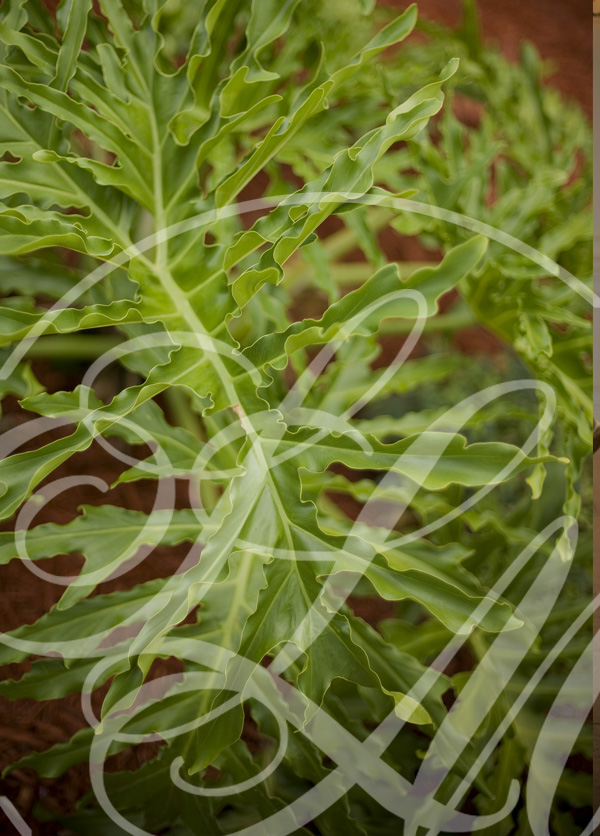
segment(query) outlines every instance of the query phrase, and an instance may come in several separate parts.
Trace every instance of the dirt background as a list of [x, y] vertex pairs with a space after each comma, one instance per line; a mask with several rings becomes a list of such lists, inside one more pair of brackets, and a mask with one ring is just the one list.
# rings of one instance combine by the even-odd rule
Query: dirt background
[[[550, 61], [555, 71], [547, 81], [568, 97], [578, 102], [590, 117], [592, 113], [592, 18], [589, 0], [480, 0], [478, 5], [485, 40], [497, 44], [508, 58], [516, 60], [522, 40], [530, 40], [536, 45], [542, 57]], [[0, 699], [0, 768], [32, 751], [40, 751], [69, 738], [84, 725], [77, 694], [66, 699], [41, 703], [25, 700], [13, 703]], [[67, 834], [55, 825], [40, 825], [31, 820], [31, 810], [35, 801], [43, 798], [47, 806], [56, 811], [73, 809], [73, 804], [89, 789], [89, 780], [84, 767], [70, 770], [66, 776], [56, 780], [40, 779], [31, 769], [14, 772], [0, 783], [0, 794], [10, 798], [31, 826], [33, 834]], [[61, 591], [40, 581], [15, 561], [0, 570], [0, 629], [9, 630], [24, 622], [32, 623], [53, 604]], [[74, 459], [60, 470], [62, 476], [71, 473], [94, 473], [112, 482], [118, 473], [96, 447]], [[418, 0], [420, 16], [454, 27], [461, 21], [461, 0]], [[180, 557], [175, 550], [159, 550], [152, 557], [145, 579], [176, 571]], [[80, 494], [54, 510], [53, 521], [64, 523], [74, 515], [77, 506], [83, 502], [98, 503], [98, 494], [90, 490], [89, 495]], [[126, 507], [144, 509], [153, 498], [134, 486], [126, 486], [120, 499]], [[45, 561], [47, 570], [69, 573], [76, 571], [80, 561], [76, 556]], [[113, 767], [134, 769], [148, 753], [139, 750], [128, 755], [119, 756]], [[0, 836], [13, 836], [17, 831], [0, 810]], [[6, 667], [1, 673], [15, 679], [26, 669], [26, 665]], [[387, 6], [402, 9], [410, 4], [402, 0], [379, 0]], [[55, 374], [52, 389], [62, 388], [60, 374], [46, 369], [46, 374]], [[99, 500], [115, 502], [117, 497], [112, 491], [110, 496]], [[109, 591], [106, 584], [100, 591]]]
[[[548, 59], [555, 69], [548, 81], [568, 97], [578, 101], [590, 118], [592, 114], [592, 11], [589, 0], [478, 0], [477, 4], [484, 37], [487, 42], [495, 44], [511, 60], [518, 59], [520, 43], [525, 39], [535, 44], [543, 58]], [[454, 28], [461, 22], [461, 0], [417, 0], [420, 18], [427, 18]], [[411, 4], [405, 0], [380, 0], [380, 4], [393, 8], [404, 9]]]

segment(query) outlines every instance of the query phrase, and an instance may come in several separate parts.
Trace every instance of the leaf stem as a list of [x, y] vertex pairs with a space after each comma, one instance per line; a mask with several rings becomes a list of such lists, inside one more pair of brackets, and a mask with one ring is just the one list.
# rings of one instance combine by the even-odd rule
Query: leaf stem
[[[329, 265], [329, 271], [336, 284], [341, 287], [353, 286], [362, 283], [371, 277], [376, 269], [368, 262], [349, 262], [339, 263]], [[300, 272], [297, 267], [287, 272], [284, 281], [287, 286], [297, 292], [312, 284], [315, 276], [315, 271], [311, 265], [305, 264]], [[418, 269], [435, 266], [437, 262], [425, 261], [409, 261], [405, 262], [396, 262], [402, 279], [406, 278]]]
[[[459, 330], [462, 328], [478, 324], [478, 322], [473, 313], [469, 308], [460, 307], [445, 314], [441, 314], [428, 318], [425, 328], [425, 334], [436, 332], [451, 332]], [[379, 329], [379, 334], [391, 335], [395, 334], [400, 335], [410, 333], [415, 326], [415, 320], [397, 319], [389, 319], [382, 322]]]
[[170, 386], [165, 390], [164, 395], [168, 405], [169, 411], [176, 424], [185, 429], [201, 442], [206, 442], [207, 438], [203, 428], [196, 415], [191, 408], [186, 393], [176, 386]]
[[[328, 257], [331, 262], [337, 261], [352, 252], [358, 245], [354, 230], [347, 227], [321, 240], [322, 245]], [[296, 287], [296, 282], [308, 281], [314, 274], [312, 268], [303, 260], [298, 260], [297, 266], [286, 269], [284, 283]], [[372, 232], [376, 232], [384, 228], [398, 213], [393, 210], [376, 208], [368, 213], [368, 224]]]
[[[186, 393], [176, 386], [169, 386], [164, 393], [170, 415], [175, 423], [188, 431], [201, 442], [206, 443], [207, 436], [197, 415], [192, 410]], [[203, 508], [210, 511], [216, 506], [220, 495], [217, 486], [209, 480], [195, 480], [196, 489], [200, 497]]]
[[73, 334], [71, 335], [48, 335], [39, 337], [27, 348], [27, 356], [31, 359], [51, 359], [70, 360], [74, 362], [95, 359], [99, 357], [122, 342], [121, 337], [109, 335], [97, 335]]

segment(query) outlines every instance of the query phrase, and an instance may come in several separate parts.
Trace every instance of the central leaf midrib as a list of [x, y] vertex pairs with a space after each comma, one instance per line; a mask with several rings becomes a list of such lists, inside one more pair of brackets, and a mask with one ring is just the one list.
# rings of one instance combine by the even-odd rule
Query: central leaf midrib
[[[139, 526], [119, 526], [107, 528], [102, 528], [88, 529], [77, 533], [85, 537], [106, 534], [109, 536], [118, 533], [134, 532], [143, 530], [147, 531], [151, 530], [164, 529], [165, 533], [174, 530], [186, 530], [191, 528], [193, 524], [179, 523], [165, 525], [166, 524], [155, 524]], [[85, 519], [85, 516], [78, 516], [71, 523], [67, 523], [62, 527], [66, 530], [52, 533], [39, 532], [37, 536], [42, 537], [44, 541], [59, 539], [64, 539], [66, 534], [73, 536], [73, 531], [68, 531], [69, 526], [75, 522]], [[43, 523], [32, 529], [27, 529], [26, 531], [35, 533], [46, 525], [51, 525]], [[206, 530], [206, 526], [198, 523], [198, 530]]]

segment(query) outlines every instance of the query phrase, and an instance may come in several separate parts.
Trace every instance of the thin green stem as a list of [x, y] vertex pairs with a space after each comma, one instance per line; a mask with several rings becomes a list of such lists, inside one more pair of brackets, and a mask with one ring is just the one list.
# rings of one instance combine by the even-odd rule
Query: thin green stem
[[77, 361], [95, 359], [121, 343], [122, 339], [118, 336], [106, 335], [95, 335], [74, 334], [70, 335], [48, 335], [39, 337], [27, 348], [27, 356], [31, 359], [56, 359]]
[[[469, 326], [477, 324], [477, 320], [470, 309], [462, 308], [458, 310], [428, 318], [424, 331], [428, 334], [434, 332], [453, 332]], [[380, 334], [398, 335], [407, 334], [411, 332], [415, 326], [415, 320], [399, 319], [389, 319], [383, 321], [379, 329]]]
[[190, 407], [189, 401], [184, 391], [177, 387], [171, 386], [165, 392], [165, 396], [168, 406], [169, 412], [177, 425], [185, 429], [201, 442], [206, 442], [207, 438], [199, 419]]
[[[178, 387], [170, 386], [164, 393], [170, 415], [176, 424], [189, 432], [196, 438], [204, 444], [207, 440], [206, 434], [198, 416], [192, 410], [185, 392]], [[208, 479], [196, 480], [196, 489], [201, 499], [202, 505], [206, 510], [211, 511], [216, 507], [220, 496], [217, 486]]]
[[[336, 284], [340, 287], [354, 286], [368, 280], [376, 270], [369, 262], [347, 262], [345, 263], [337, 263], [329, 265], [329, 271]], [[315, 270], [311, 265], [305, 264], [305, 268], [300, 272], [295, 268], [287, 273], [284, 282], [289, 289], [297, 292], [313, 284], [315, 276]], [[418, 261], [409, 261], [405, 262], [396, 262], [401, 279], [406, 278], [419, 269], [433, 266], [436, 262]]]
[[[357, 247], [356, 237], [354, 231], [349, 228], [346, 228], [328, 237], [324, 242], [324, 247], [329, 257], [333, 261], [338, 260], [349, 253]], [[397, 211], [385, 208], [376, 208], [368, 212], [368, 224], [372, 232], [377, 232], [384, 228], [397, 215]]]
[[[336, 262], [356, 249], [357, 243], [354, 231], [348, 228], [344, 228], [322, 240], [322, 245], [330, 261]], [[314, 270], [303, 260], [298, 259], [297, 263], [288, 267], [285, 271], [284, 285], [296, 287], [298, 283], [305, 284], [314, 276]], [[373, 233], [383, 229], [397, 213], [389, 209], [376, 208], [368, 212], [368, 224]]]

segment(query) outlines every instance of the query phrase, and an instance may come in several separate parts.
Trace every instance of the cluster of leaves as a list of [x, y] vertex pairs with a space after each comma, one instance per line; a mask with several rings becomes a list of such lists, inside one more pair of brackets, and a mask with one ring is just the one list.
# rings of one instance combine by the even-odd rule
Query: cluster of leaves
[[[13, 764], [50, 778], [157, 734], [166, 743], [136, 774], [106, 776], [116, 833], [131, 827], [176, 834], [233, 832], [279, 816], [343, 765], [375, 770], [367, 748], [353, 749], [390, 715], [401, 722], [383, 760], [401, 775], [414, 781], [427, 743], [448, 721], [446, 694], [464, 697], [451, 722], [470, 739], [450, 757], [439, 800], [467, 793], [463, 780], [559, 638], [561, 626], [579, 616], [588, 601], [590, 533], [580, 507], [590, 445], [590, 138], [584, 117], [540, 84], [538, 60], [529, 46], [515, 67], [481, 46], [470, 5], [464, 29], [394, 53], [388, 63], [381, 55], [409, 35], [417, 20], [414, 6], [375, 31], [370, 0], [339, 4], [290, 0], [126, 0], [63, 0], [54, 18], [38, 0], [4, 0], [1, 10], [0, 244], [2, 395], [12, 394], [37, 418], [4, 434], [9, 453], [0, 464], [2, 519], [31, 517], [59, 465], [99, 440], [129, 465], [118, 482], [155, 481], [157, 501], [150, 514], [108, 505], [88, 506], [68, 525], [48, 523], [0, 534], [0, 562], [80, 552], [86, 562], [47, 615], [4, 636], [0, 664], [42, 656], [21, 679], [0, 686], [3, 697], [49, 699], [110, 684], [97, 728]], [[564, 650], [475, 777], [472, 804], [481, 815], [498, 810], [534, 753], [537, 731], [587, 639], [581, 636]], [[529, 651], [514, 675], [492, 687], [472, 671], [439, 678], [421, 698], [418, 691], [429, 664], [455, 635], [467, 641], [471, 654], [483, 660], [497, 634], [526, 633]], [[453, 329], [480, 321], [506, 344], [516, 376], [530, 381], [482, 402], [465, 402], [482, 384], [450, 346]], [[399, 818], [355, 779], [312, 817], [311, 829], [323, 835], [397, 833]], [[190, 550], [178, 574], [107, 594], [92, 594], [99, 584], [127, 571], [155, 547], [183, 544]], [[109, 351], [75, 390], [49, 393], [33, 375], [26, 356], [99, 356]], [[528, 614], [527, 593], [555, 554], [571, 571], [550, 619]], [[487, 594], [537, 533], [563, 513], [582, 520], [577, 549], [560, 525], [497, 597]], [[571, 833], [571, 809], [589, 804], [587, 790], [566, 771], [552, 813], [555, 833]], [[428, 265], [393, 261], [380, 244], [379, 232], [389, 226], [431, 251]], [[90, 797], [62, 821], [73, 833], [112, 833], [106, 814]], [[396, 615], [374, 629], [348, 606], [348, 595], [394, 601]], [[179, 656], [186, 670], [157, 697], [144, 683], [155, 658]], [[126, 384], [106, 403], [94, 381], [108, 363], [127, 369]], [[383, 333], [402, 335], [394, 362], [374, 371]], [[484, 104], [476, 126], [468, 128], [454, 115], [452, 105], [466, 99]], [[522, 808], [492, 832], [530, 831]], [[174, 507], [173, 478], [189, 482], [190, 508]], [[49, 428], [68, 426], [67, 435], [18, 451]], [[443, 405], [440, 384], [458, 373], [461, 388]], [[301, 310], [307, 287], [321, 306], [314, 319]], [[510, 445], [498, 433], [507, 416], [519, 430]], [[404, 358], [422, 328], [420, 357]], [[282, 825], [282, 832], [302, 832], [307, 818]], [[277, 723], [284, 681], [293, 689]], [[487, 690], [486, 718], [471, 706]], [[590, 739], [582, 734], [574, 749], [589, 756]], [[448, 313], [438, 313], [440, 299], [458, 298]], [[259, 732], [253, 751], [244, 742], [249, 727]]]

